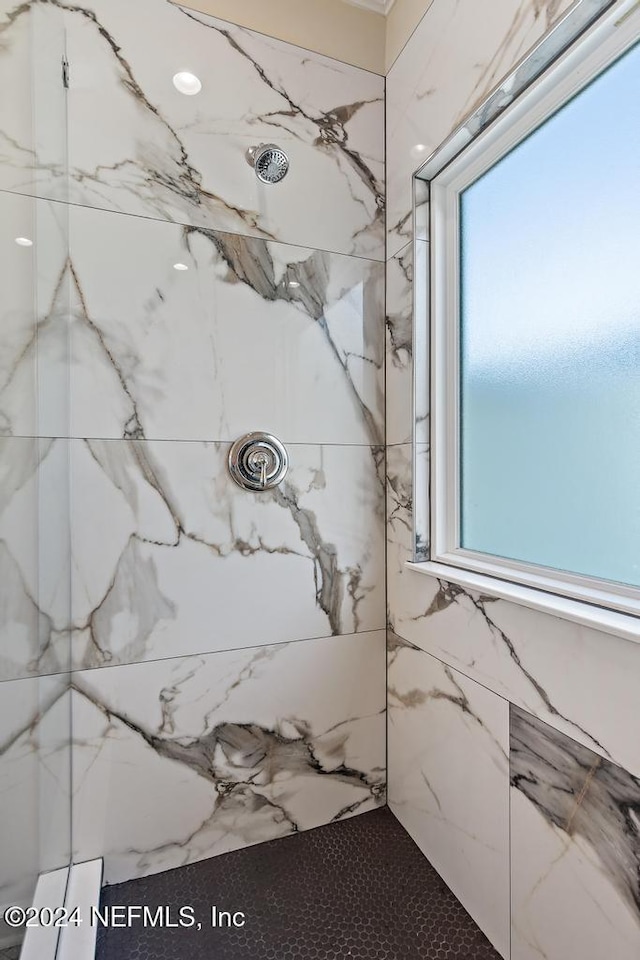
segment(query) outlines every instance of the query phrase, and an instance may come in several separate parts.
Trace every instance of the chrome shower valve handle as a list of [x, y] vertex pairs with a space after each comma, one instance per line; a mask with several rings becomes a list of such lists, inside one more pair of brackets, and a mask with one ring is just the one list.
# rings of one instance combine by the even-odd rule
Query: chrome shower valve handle
[[249, 460], [252, 467], [256, 467], [260, 472], [260, 487], [265, 490], [267, 481], [267, 469], [269, 462], [269, 458], [266, 453], [262, 452], [250, 454]]
[[234, 481], [244, 489], [258, 491], [268, 490], [278, 485], [284, 478], [288, 470], [288, 455], [282, 443], [272, 435], [260, 432], [252, 432], [238, 439], [232, 446], [229, 453], [229, 471]]

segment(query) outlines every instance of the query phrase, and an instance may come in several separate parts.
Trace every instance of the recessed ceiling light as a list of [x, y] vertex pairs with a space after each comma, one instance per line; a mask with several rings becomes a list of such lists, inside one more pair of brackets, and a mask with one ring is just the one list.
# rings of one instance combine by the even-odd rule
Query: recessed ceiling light
[[198, 77], [190, 72], [178, 72], [173, 77], [173, 83], [176, 89], [181, 93], [188, 96], [192, 96], [198, 94], [202, 88], [202, 84]]
[[26, 247], [30, 247], [34, 244], [32, 240], [25, 237], [15, 237], [15, 243], [20, 246]]
[[185, 264], [181, 263], [175, 263], [173, 266], [174, 269], [178, 271], [186, 271], [190, 268]]
[[428, 150], [428, 146], [424, 144], [416, 144], [411, 148], [410, 152], [413, 158], [419, 159], [423, 157]]

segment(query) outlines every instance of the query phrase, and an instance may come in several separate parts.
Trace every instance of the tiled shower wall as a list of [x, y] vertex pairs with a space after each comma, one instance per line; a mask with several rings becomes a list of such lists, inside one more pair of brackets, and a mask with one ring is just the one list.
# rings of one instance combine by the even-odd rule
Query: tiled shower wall
[[[412, 512], [426, 509], [428, 493], [418, 491], [412, 504], [411, 354], [424, 359], [424, 346], [412, 342], [412, 295], [424, 302], [429, 243], [422, 232], [411, 245], [411, 172], [472, 111], [568, 7], [569, 3], [501, 0], [487, 4], [434, 0], [417, 30], [390, 71], [387, 83], [388, 242], [387, 254], [387, 442], [389, 661], [389, 798], [392, 809], [504, 957], [513, 960], [566, 960], [570, 958], [632, 960], [640, 955], [640, 745], [639, 729], [640, 645], [424, 576], [403, 566], [412, 555]], [[416, 456], [428, 459], [428, 410], [416, 410], [419, 434]]]
[[[12, 19], [10, 5], [0, 0], [0, 171], [9, 156], [22, 163], [22, 173], [11, 182], [0, 177], [0, 784], [0, 918], [8, 905], [30, 905], [39, 873], [67, 866], [70, 857], [69, 638], [69, 471], [64, 449], [41, 430], [41, 409], [56, 409], [64, 417], [68, 402], [67, 375], [54, 363], [42, 379], [42, 392], [37, 391], [45, 341], [52, 356], [64, 357], [66, 341], [64, 317], [68, 305], [64, 275], [68, 230], [64, 211], [28, 196], [31, 178], [27, 168], [40, 156], [61, 171], [65, 167], [64, 93], [60, 80], [60, 63], [64, 48], [60, 12], [42, 7]], [[0, 919], [0, 949], [19, 940], [23, 932], [10, 928]]]
[[[74, 693], [74, 844], [78, 859], [104, 855], [108, 882], [154, 872], [366, 810], [384, 800], [383, 353], [383, 78], [158, 0], [101, 0], [68, 16], [70, 169], [72, 294], [72, 425], [75, 686]], [[226, 462], [230, 441], [257, 428], [276, 434], [290, 450], [291, 470], [283, 486], [264, 495], [241, 491], [228, 476]], [[262, 186], [243, 157], [248, 146], [274, 140], [290, 154], [290, 175], [278, 186]], [[193, 99], [174, 92], [171, 77], [186, 68], [202, 79], [203, 91]]]
[[[69, 178], [53, 164], [31, 162], [16, 142], [2, 168], [0, 186], [52, 199], [69, 213], [70, 254], [65, 275], [70, 297], [70, 415], [63, 421], [54, 408], [43, 410], [43, 432], [69, 453], [72, 483], [73, 815], [75, 860], [104, 856], [107, 883], [143, 875], [368, 810], [385, 799], [384, 409], [384, 78], [159, 0], [60, 0], [67, 30]], [[251, 429], [273, 432], [287, 445], [292, 468], [280, 489], [260, 494], [241, 491], [228, 477], [226, 462], [230, 442]], [[291, 173], [277, 186], [261, 185], [244, 158], [248, 146], [274, 140], [290, 154]], [[204, 87], [195, 98], [176, 93], [171, 79], [180, 69], [197, 73]]]

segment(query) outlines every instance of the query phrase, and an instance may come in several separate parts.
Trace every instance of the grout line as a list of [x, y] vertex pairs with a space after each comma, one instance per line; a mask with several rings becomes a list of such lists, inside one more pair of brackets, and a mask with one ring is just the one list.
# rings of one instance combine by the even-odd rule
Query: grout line
[[[49, 435], [29, 435], [20, 434], [2, 437], [3, 442], [9, 440], [19, 440], [30, 441], [43, 440], [76, 442], [143, 443], [159, 443], [212, 444], [221, 445], [232, 444], [237, 439], [237, 435], [227, 439], [203, 438], [176, 438], [146, 437], [142, 438], [120, 437]], [[385, 443], [317, 441], [289, 441], [285, 439], [281, 441], [288, 447], [304, 447], [308, 448], [329, 447], [363, 450], [373, 450], [384, 449]]]
[[316, 253], [322, 253], [351, 260], [359, 260], [367, 263], [384, 264], [384, 255], [378, 258], [313, 246], [234, 231], [220, 229], [204, 224], [199, 224], [119, 210], [68, 200], [63, 200], [15, 190], [0, 189], [0, 195], [19, 196], [37, 203], [54, 204], [63, 207], [96, 212], [121, 217], [148, 221], [152, 223], [163, 224], [177, 228], [190, 228], [210, 231], [215, 234], [239, 237], [247, 241], [262, 242], [279, 246], [305, 250], [311, 254]]
[[326, 634], [310, 637], [287, 640], [275, 641], [243, 647], [228, 647], [218, 650], [188, 652], [144, 659], [134, 660], [117, 663], [108, 663], [92, 666], [71, 666], [67, 669], [52, 673], [36, 673], [24, 676], [0, 678], [0, 686], [5, 683], [18, 683], [28, 681], [36, 681], [48, 678], [67, 677], [81, 673], [90, 673], [94, 671], [111, 669], [199, 657], [212, 657], [220, 654], [237, 653], [255, 651], [272, 647], [282, 647], [294, 644], [343, 638], [362, 637], [368, 634], [386, 633], [382, 627], [378, 627], [353, 633], [337, 634]]
[[427, 656], [446, 666], [471, 682], [484, 689], [508, 704], [512, 704], [537, 719], [541, 720], [543, 719], [530, 711], [520, 707], [517, 703], [513, 704], [507, 697], [499, 693], [495, 690], [466, 673], [458, 666], [452, 664], [433, 653], [424, 649], [413, 642], [402, 636], [397, 628], [393, 630], [401, 640], [404, 640], [411, 645], [411, 649]]
[[[275, 641], [243, 647], [226, 647], [219, 650], [197, 651], [115, 663], [108, 663], [91, 666], [71, 666], [67, 669], [63, 668], [55, 672], [43, 673], [35, 673], [23, 676], [0, 678], [0, 685], [7, 683], [17, 683], [42, 680], [47, 678], [66, 677], [81, 673], [91, 673], [98, 670], [116, 669], [120, 667], [126, 667], [199, 657], [212, 657], [220, 654], [237, 653], [255, 651], [272, 647], [282, 647], [300, 643], [347, 638], [363, 637], [369, 634], [385, 633], [386, 638], [386, 629], [382, 627], [375, 627], [365, 630], [341, 634], [324, 634], [310, 637], [296, 638], [288, 640]], [[2, 956], [0, 951], [0, 960]]]
[[[393, 253], [386, 256], [385, 264], [389, 264], [393, 260], [400, 258], [406, 251], [408, 247], [410, 247], [414, 242], [413, 237], [404, 244]], [[414, 240], [418, 241], [419, 237]]]

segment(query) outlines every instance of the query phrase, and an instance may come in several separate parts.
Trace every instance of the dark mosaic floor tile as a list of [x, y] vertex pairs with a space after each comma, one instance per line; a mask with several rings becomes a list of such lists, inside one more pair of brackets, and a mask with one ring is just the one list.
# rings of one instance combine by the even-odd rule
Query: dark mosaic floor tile
[[[96, 960], [324, 960], [500, 960], [497, 953], [388, 809], [384, 808], [343, 821], [142, 879], [104, 889], [101, 907], [119, 905], [171, 906], [174, 919], [180, 906], [191, 905], [203, 929], [157, 929], [137, 924], [129, 929], [100, 930]], [[210, 928], [211, 906], [227, 911], [243, 911], [247, 921], [242, 928]]]

